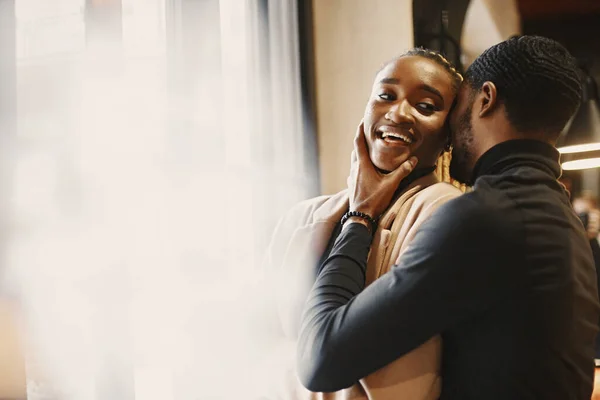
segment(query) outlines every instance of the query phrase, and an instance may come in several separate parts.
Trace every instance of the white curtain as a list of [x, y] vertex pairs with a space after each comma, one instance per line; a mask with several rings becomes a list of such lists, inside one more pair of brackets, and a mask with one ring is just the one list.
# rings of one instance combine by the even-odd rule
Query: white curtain
[[[249, 382], [244, 380], [261, 355], [257, 344], [266, 342], [270, 333], [253, 326], [257, 303], [257, 277], [261, 256], [275, 221], [289, 206], [310, 194], [314, 184], [306, 151], [302, 114], [296, 1], [222, 0], [122, 0], [122, 43], [97, 46], [72, 36], [81, 30], [84, 2], [61, 0], [59, 8], [43, 8], [31, 0], [23, 1], [20, 11], [22, 52], [19, 68], [20, 123], [15, 202], [15, 232], [11, 241], [9, 276], [22, 301], [30, 364], [30, 399], [119, 400], [241, 399], [246, 398]], [[52, 33], [55, 52], [39, 54], [31, 37], [43, 44]], [[35, 30], [44, 28], [46, 37]]]

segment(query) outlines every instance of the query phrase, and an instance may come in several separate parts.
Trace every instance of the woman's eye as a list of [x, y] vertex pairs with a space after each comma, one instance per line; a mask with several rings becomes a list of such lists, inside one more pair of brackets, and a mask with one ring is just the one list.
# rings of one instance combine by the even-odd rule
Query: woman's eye
[[419, 108], [422, 110], [429, 112], [433, 112], [438, 110], [437, 109], [435, 106], [435, 105], [428, 103], [418, 103], [417, 106]]
[[394, 96], [391, 94], [387, 93], [383, 93], [378, 95], [379, 98], [386, 101], [392, 101], [394, 100]]

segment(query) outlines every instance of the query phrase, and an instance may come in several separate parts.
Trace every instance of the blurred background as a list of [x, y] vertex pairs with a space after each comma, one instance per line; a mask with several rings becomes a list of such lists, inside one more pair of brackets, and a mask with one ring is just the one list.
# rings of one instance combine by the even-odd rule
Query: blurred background
[[150, 400], [245, 399], [252, 378], [242, 379], [269, 345], [269, 328], [251, 326], [265, 299], [260, 298], [261, 259], [276, 221], [294, 202], [321, 194], [330, 194], [345, 188], [355, 129], [362, 116], [376, 70], [386, 61], [412, 47], [422, 46], [441, 51], [463, 71], [487, 47], [518, 34], [539, 34], [559, 40], [578, 58], [586, 88], [585, 102], [566, 128], [559, 146], [585, 146], [577, 152], [564, 151], [564, 182], [575, 198], [586, 199], [578, 212], [590, 221], [590, 240], [597, 240], [596, 197], [600, 192], [600, 121], [596, 83], [600, 77], [600, 0], [0, 0], [0, 399]]

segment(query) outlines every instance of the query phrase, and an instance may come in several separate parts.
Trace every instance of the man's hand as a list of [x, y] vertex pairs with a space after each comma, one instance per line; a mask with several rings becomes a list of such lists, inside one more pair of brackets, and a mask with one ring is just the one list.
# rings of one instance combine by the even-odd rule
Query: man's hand
[[374, 218], [378, 218], [388, 207], [401, 180], [407, 176], [414, 168], [417, 163], [417, 157], [411, 157], [396, 169], [388, 174], [383, 174], [378, 171], [371, 161], [368, 150], [365, 136], [363, 122], [360, 123], [354, 142], [354, 150], [352, 154], [352, 161], [350, 177], [348, 179], [349, 202], [351, 211], [359, 211], [367, 214]]

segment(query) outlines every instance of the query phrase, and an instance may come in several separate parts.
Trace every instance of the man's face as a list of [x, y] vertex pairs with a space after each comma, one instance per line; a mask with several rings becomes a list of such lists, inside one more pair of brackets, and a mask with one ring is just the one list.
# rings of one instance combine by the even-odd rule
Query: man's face
[[461, 182], [469, 182], [472, 176], [474, 166], [476, 162], [474, 154], [474, 134], [472, 124], [472, 108], [475, 97], [475, 93], [468, 85], [463, 83], [459, 91], [457, 98], [457, 104], [450, 117], [450, 123], [451, 137], [453, 146], [452, 157], [450, 165], [450, 173], [453, 178]]
[[364, 119], [364, 128], [371, 161], [380, 171], [389, 172], [395, 170], [412, 155], [417, 156], [420, 166], [434, 166], [447, 140], [448, 131], [443, 127], [454, 98], [451, 76], [444, 68], [432, 60], [418, 56], [405, 56], [386, 65], [377, 75], [369, 101], [366, 107]]

